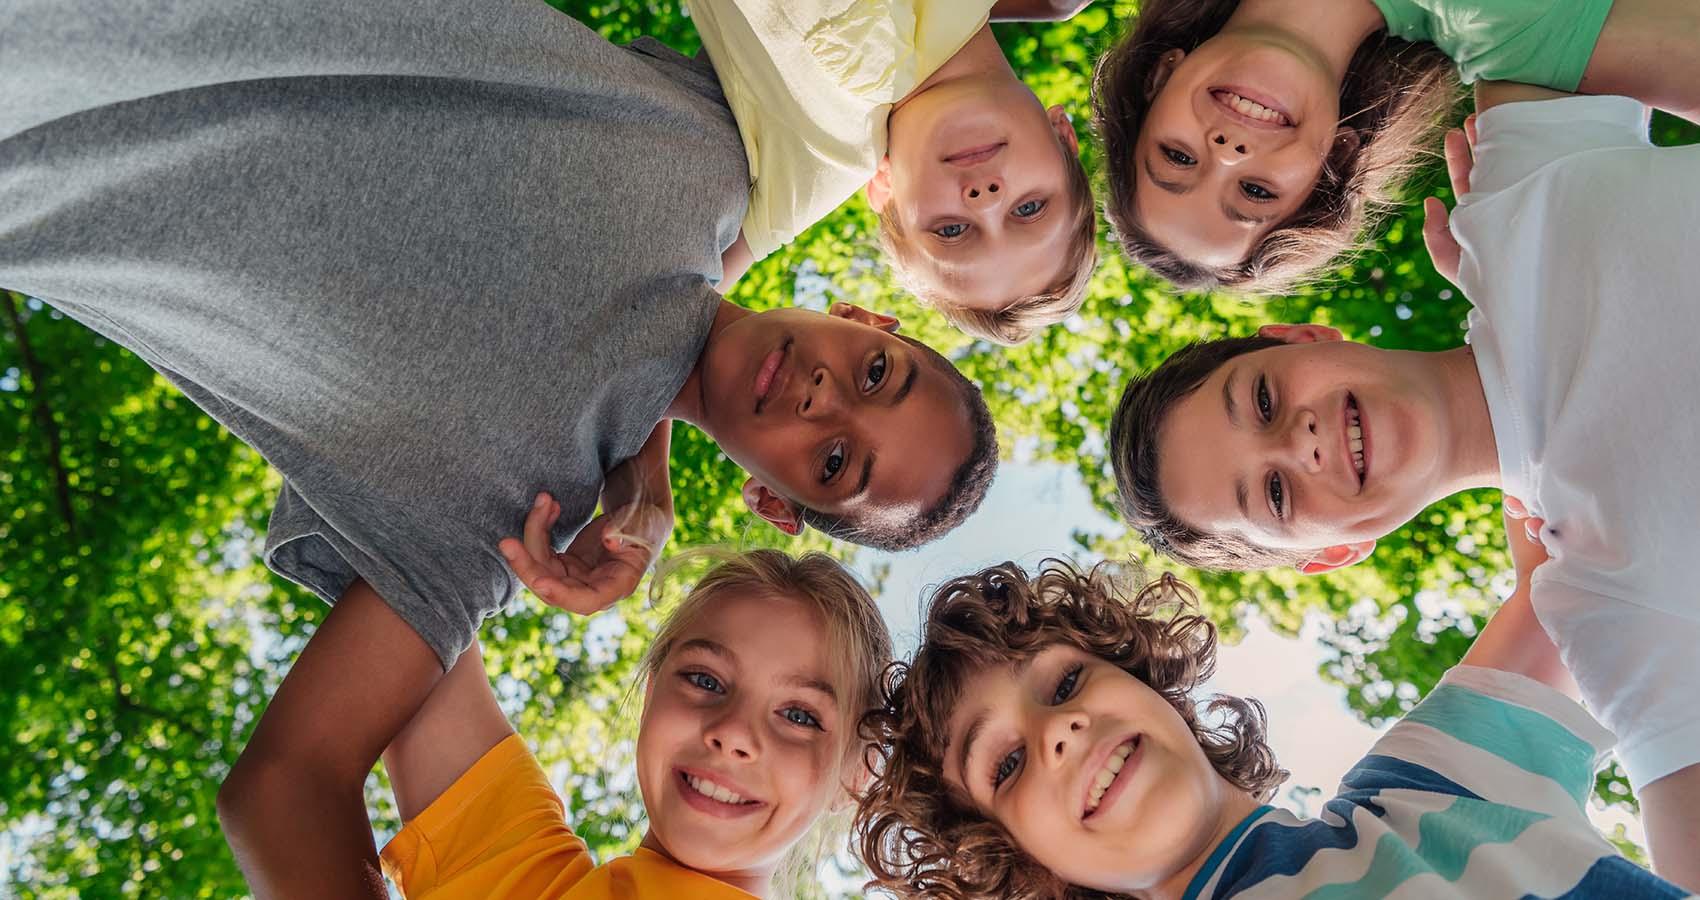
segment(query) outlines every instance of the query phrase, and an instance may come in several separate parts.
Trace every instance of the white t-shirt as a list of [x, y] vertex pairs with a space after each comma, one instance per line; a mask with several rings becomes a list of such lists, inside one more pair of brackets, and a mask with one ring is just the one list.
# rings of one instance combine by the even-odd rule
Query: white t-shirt
[[764, 257], [837, 208], [871, 177], [885, 152], [889, 110], [959, 51], [986, 23], [994, 0], [688, 0], [689, 12], [718, 75], [743, 139], [753, 185], [742, 233], [755, 258]]
[[1618, 754], [1636, 788], [1700, 760], [1700, 578], [1700, 463], [1688, 456], [1700, 450], [1700, 277], [1700, 146], [1658, 148], [1647, 141], [1648, 110], [1636, 101], [1614, 97], [1580, 97], [1502, 105], [1481, 114], [1472, 187], [1451, 220], [1462, 250], [1459, 283], [1474, 304], [1468, 326], [1497, 441], [1504, 488], [1547, 522], [1541, 538], [1552, 558], [1532, 575], [1532, 603], [1594, 711], [1619, 736]]

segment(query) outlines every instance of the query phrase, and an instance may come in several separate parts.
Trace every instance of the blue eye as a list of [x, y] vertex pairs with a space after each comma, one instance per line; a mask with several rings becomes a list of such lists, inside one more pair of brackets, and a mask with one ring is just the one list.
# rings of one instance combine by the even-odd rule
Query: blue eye
[[952, 223], [935, 229], [934, 233], [942, 238], [953, 239], [958, 237], [967, 231], [968, 225], [964, 223]]
[[1257, 202], [1269, 202], [1277, 199], [1277, 195], [1260, 185], [1250, 182], [1242, 182], [1240, 184], [1243, 193], [1250, 199]]
[[863, 386], [863, 391], [871, 391], [880, 385], [885, 379], [888, 367], [888, 357], [882, 352], [870, 367]]
[[1045, 207], [1044, 201], [1038, 200], [1033, 200], [1023, 203], [1014, 210], [1015, 215], [1021, 218], [1031, 218], [1039, 214]]
[[822, 466], [821, 482], [825, 483], [837, 474], [844, 466], [846, 453], [844, 443], [837, 443], [829, 452]]
[[1165, 158], [1174, 165], [1185, 168], [1194, 166], [1197, 162], [1193, 157], [1182, 151], [1168, 147], [1161, 147], [1160, 151]]
[[824, 729], [817, 717], [804, 708], [793, 706], [780, 711], [783, 718], [792, 724], [804, 727], [808, 727], [820, 730]]
[[992, 784], [994, 791], [1005, 781], [1014, 774], [1019, 767], [1021, 760], [1024, 755], [1024, 748], [1018, 747], [998, 760], [993, 775]]
[[714, 693], [724, 693], [724, 687], [718, 679], [706, 672], [689, 672], [681, 674], [686, 682], [697, 688]]
[[1060, 679], [1052, 699], [1053, 705], [1061, 704], [1073, 695], [1079, 677], [1083, 669], [1083, 665], [1077, 664], [1068, 669]]

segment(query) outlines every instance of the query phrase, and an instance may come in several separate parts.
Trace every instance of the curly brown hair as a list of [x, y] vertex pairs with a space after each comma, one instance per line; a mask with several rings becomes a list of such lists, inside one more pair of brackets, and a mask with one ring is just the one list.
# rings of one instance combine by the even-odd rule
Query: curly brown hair
[[1181, 288], [1198, 291], [1221, 288], [1258, 295], [1282, 294], [1322, 273], [1327, 266], [1353, 250], [1380, 214], [1394, 207], [1397, 186], [1414, 172], [1443, 134], [1443, 120], [1461, 95], [1454, 62], [1433, 44], [1407, 42], [1380, 31], [1363, 42], [1350, 63], [1340, 89], [1341, 124], [1354, 128], [1357, 140], [1337, 143], [1308, 198], [1291, 216], [1270, 230], [1238, 264], [1217, 267], [1197, 263], [1172, 250], [1141, 224], [1135, 211], [1136, 164], [1133, 150], [1157, 91], [1155, 77], [1162, 55], [1177, 48], [1189, 53], [1222, 30], [1241, 0], [1145, 0], [1133, 27], [1101, 58], [1093, 81], [1093, 124], [1102, 140], [1109, 195], [1104, 211], [1126, 256]]
[[1011, 561], [951, 581], [937, 590], [928, 604], [921, 645], [908, 664], [893, 663], [882, 684], [882, 705], [863, 716], [863, 737], [870, 741], [870, 767], [878, 774], [860, 798], [856, 819], [857, 849], [878, 887], [902, 898], [1096, 898], [1117, 896], [1068, 884], [1028, 856], [999, 824], [986, 818], [943, 774], [951, 713], [980, 671], [1027, 661], [1049, 646], [1066, 643], [1118, 666], [1163, 696], [1185, 721], [1219, 775], [1257, 799], [1266, 799], [1287, 776], [1267, 744], [1265, 712], [1257, 700], [1217, 695], [1201, 707], [1191, 694], [1215, 671], [1216, 629], [1197, 609], [1192, 589], [1168, 573], [1145, 584], [1136, 569], [1100, 564], [1085, 572], [1066, 559], [1048, 559], [1032, 575]]

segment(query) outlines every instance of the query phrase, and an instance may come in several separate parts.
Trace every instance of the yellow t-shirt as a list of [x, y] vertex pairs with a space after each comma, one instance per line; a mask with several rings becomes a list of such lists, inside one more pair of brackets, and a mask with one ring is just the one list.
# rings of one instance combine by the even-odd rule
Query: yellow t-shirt
[[383, 869], [409, 900], [609, 900], [613, 898], [702, 898], [706, 900], [751, 900], [753, 895], [640, 848], [635, 854], [595, 866], [584, 844], [567, 826], [562, 802], [522, 740], [516, 734], [505, 739], [483, 757], [386, 845], [381, 855]]
[[871, 177], [885, 152], [889, 109], [952, 57], [986, 24], [994, 0], [688, 0], [688, 7], [739, 126], [753, 183], [742, 232], [756, 259], [764, 257], [831, 212]]

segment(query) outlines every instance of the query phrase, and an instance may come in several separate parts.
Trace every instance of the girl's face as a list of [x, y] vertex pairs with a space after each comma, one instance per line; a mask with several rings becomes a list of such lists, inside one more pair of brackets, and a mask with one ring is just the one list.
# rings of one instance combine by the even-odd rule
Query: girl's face
[[1337, 135], [1340, 85], [1322, 58], [1304, 44], [1275, 31], [1243, 30], [1213, 36], [1189, 54], [1177, 49], [1165, 56], [1155, 76], [1156, 93], [1134, 147], [1135, 201], [1137, 219], [1162, 243], [1196, 265], [1227, 266], [1241, 262], [1271, 229], [1297, 211], [1308, 198]]
[[765, 883], [784, 855], [841, 792], [840, 765], [854, 730], [853, 715], [839, 706], [850, 701], [834, 684], [822, 617], [815, 609], [789, 597], [727, 594], [685, 628], [648, 685], [637, 747], [638, 780], [650, 823], [644, 843], [688, 867], [734, 883]]

